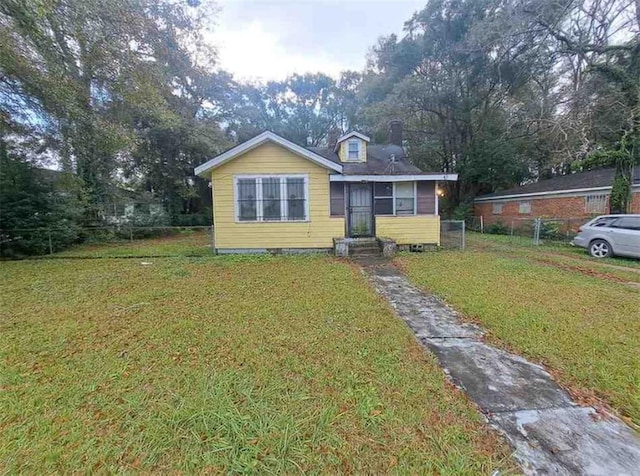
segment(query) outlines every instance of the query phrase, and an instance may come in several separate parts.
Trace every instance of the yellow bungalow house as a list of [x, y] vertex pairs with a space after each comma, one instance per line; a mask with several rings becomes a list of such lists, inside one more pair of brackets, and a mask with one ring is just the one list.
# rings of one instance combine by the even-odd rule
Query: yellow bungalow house
[[331, 136], [327, 148], [301, 147], [268, 130], [195, 168], [196, 175], [211, 179], [213, 199], [214, 244], [216, 253], [285, 252], [332, 249], [335, 239], [368, 238], [382, 237], [393, 240], [399, 245], [422, 244], [439, 244], [440, 229], [437, 188], [438, 181], [457, 180], [457, 175], [424, 172], [407, 162], [402, 144], [402, 128], [400, 121], [391, 123], [390, 144], [372, 145], [368, 136], [353, 131], [341, 137]]

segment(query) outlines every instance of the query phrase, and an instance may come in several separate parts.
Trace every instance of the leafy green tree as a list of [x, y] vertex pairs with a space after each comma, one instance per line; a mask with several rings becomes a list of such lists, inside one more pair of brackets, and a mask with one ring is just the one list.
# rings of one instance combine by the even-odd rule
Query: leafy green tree
[[238, 85], [232, 98], [229, 131], [239, 141], [245, 140], [265, 130], [270, 130], [304, 146], [318, 146], [326, 141], [329, 130], [333, 128], [344, 130], [354, 126], [357, 119], [359, 104], [357, 96], [357, 88], [360, 82], [360, 74], [353, 72], [343, 72], [338, 81], [321, 73], [314, 74], [294, 75], [282, 81], [272, 81], [265, 84], [250, 84]]
[[581, 1], [571, 5], [565, 15], [552, 24], [541, 19], [537, 20], [549, 33], [561, 48], [566, 61], [570, 62], [581, 75], [582, 81], [575, 88], [576, 94], [586, 90], [594, 118], [588, 124], [588, 146], [582, 156], [578, 156], [572, 165], [572, 169], [590, 169], [600, 167], [615, 167], [615, 175], [610, 200], [610, 210], [614, 213], [627, 213], [630, 207], [633, 168], [640, 164], [640, 4], [631, 0], [600, 0], [596, 2]]
[[[221, 93], [217, 76], [212, 71], [214, 54], [202, 39], [210, 4], [174, 2], [166, 0], [52, 0], [8, 0], [0, 4], [0, 110], [15, 119], [21, 110], [29, 111], [27, 121], [47, 130], [57, 145], [56, 150], [65, 169], [75, 171], [82, 180], [90, 198], [88, 222], [99, 220], [100, 204], [105, 201], [111, 183], [117, 183], [121, 170], [138, 173], [151, 170], [151, 180], [159, 178], [152, 186], [164, 201], [188, 203], [193, 189], [185, 190], [194, 180], [183, 175], [187, 167], [201, 158], [192, 152], [219, 139], [219, 134], [212, 135], [211, 139], [195, 138], [193, 133], [178, 145], [174, 141], [206, 115], [205, 103], [214, 108]], [[178, 161], [181, 166], [170, 166], [171, 177], [160, 177], [155, 164]], [[219, 149], [217, 142], [202, 153], [210, 154]], [[209, 116], [205, 122], [210, 130], [214, 120]], [[198, 124], [197, 130], [205, 129]]]
[[78, 218], [84, 213], [84, 200], [80, 180], [74, 174], [35, 168], [21, 158], [10, 152], [5, 141], [0, 140], [0, 255], [4, 257], [20, 257], [37, 254], [42, 254], [63, 249], [77, 240], [79, 236]]
[[527, 177], [532, 167], [530, 156], [522, 153], [536, 137], [529, 133], [527, 119], [522, 117], [523, 103], [518, 96], [526, 91], [531, 77], [544, 70], [547, 57], [531, 50], [531, 42], [536, 41], [535, 33], [514, 38], [509, 34], [513, 27], [511, 7], [498, 0], [437, 0], [431, 2], [405, 24], [406, 36], [400, 39], [393, 35], [380, 41], [374, 51], [361, 90], [362, 97], [368, 104], [366, 118], [381, 135], [390, 117], [402, 118], [405, 124], [410, 159], [425, 169], [459, 173], [460, 181], [448, 185], [447, 195], [452, 207], [478, 193], [515, 184]]

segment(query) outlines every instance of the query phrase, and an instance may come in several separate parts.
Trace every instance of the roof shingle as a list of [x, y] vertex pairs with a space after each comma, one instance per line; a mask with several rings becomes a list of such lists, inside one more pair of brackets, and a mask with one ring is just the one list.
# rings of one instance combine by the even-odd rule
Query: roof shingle
[[339, 156], [331, 150], [326, 148], [310, 147], [308, 149], [317, 154], [325, 158], [342, 165], [344, 175], [404, 175], [409, 174], [413, 175], [428, 174], [417, 167], [407, 162], [404, 149], [398, 145], [388, 144], [371, 144], [367, 146], [367, 162], [340, 162]]

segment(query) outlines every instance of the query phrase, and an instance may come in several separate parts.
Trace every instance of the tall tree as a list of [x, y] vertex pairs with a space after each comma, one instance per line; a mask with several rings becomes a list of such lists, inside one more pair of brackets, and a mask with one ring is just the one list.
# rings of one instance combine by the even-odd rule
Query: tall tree
[[[75, 170], [83, 180], [93, 203], [92, 218], [97, 218], [98, 206], [108, 192], [110, 180], [128, 157], [146, 152], [148, 157], [159, 156], [170, 157], [165, 144], [155, 143], [140, 131], [150, 124], [166, 131], [177, 131], [203, 112], [197, 107], [213, 96], [215, 87], [204, 85], [203, 76], [206, 66], [199, 67], [193, 62], [199, 52], [203, 57], [200, 26], [208, 5], [197, 6], [197, 1], [186, 4], [161, 0], [8, 0], [0, 5], [0, 105], [5, 113], [11, 115], [21, 106], [29, 110], [32, 122], [45, 124], [58, 141], [61, 158], [66, 168]], [[180, 155], [172, 142], [170, 148], [173, 157]], [[215, 83], [215, 77], [208, 82]]]
[[229, 130], [240, 142], [265, 130], [271, 130], [303, 146], [317, 146], [326, 141], [329, 130], [335, 128], [345, 130], [353, 126], [358, 114], [357, 88], [360, 81], [360, 74], [353, 72], [344, 72], [337, 81], [326, 75], [319, 73], [315, 74], [293, 75], [282, 81], [272, 81], [265, 84], [251, 84], [237, 85], [232, 100], [232, 113], [229, 119]]
[[630, 203], [633, 167], [640, 164], [640, 14], [637, 0], [583, 0], [569, 3], [555, 22], [550, 22], [537, 12], [533, 20], [541, 25], [556, 42], [559, 60], [570, 74], [572, 88], [567, 115], [572, 118], [580, 117], [585, 110], [591, 113], [589, 120], [579, 120], [584, 131], [584, 147], [573, 165], [574, 169], [608, 166], [616, 168], [610, 203], [611, 212], [623, 213], [628, 211]]
[[416, 163], [426, 168], [459, 173], [461, 181], [450, 185], [448, 193], [454, 204], [465, 200], [477, 193], [516, 183], [529, 175], [528, 155], [522, 153], [524, 139], [531, 135], [519, 114], [523, 104], [516, 94], [526, 90], [529, 79], [546, 69], [545, 56], [531, 49], [537, 35], [514, 36], [508, 34], [512, 27], [514, 14], [509, 5], [497, 0], [434, 0], [405, 24], [406, 36], [400, 40], [393, 35], [380, 41], [374, 51], [362, 90], [363, 97], [370, 104], [367, 118], [379, 127], [391, 116], [403, 118], [406, 124], [409, 155]]

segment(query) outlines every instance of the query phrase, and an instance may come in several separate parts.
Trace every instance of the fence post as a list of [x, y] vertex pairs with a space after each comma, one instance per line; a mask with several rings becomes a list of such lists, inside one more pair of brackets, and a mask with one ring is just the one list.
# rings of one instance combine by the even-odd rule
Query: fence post
[[130, 223], [130, 242], [133, 242], [133, 225], [134, 224]]
[[49, 229], [47, 229], [48, 233], [48, 234], [49, 254], [53, 254], [53, 248], [51, 230]]
[[465, 249], [466, 239], [466, 220], [463, 220], [462, 223], [462, 239], [461, 248], [464, 252]]
[[483, 215], [481, 215], [480, 218], [480, 223], [481, 233], [484, 233], [484, 224]]
[[514, 221], [512, 218], [511, 223], [511, 228], [510, 233], [512, 237], [514, 233]]

